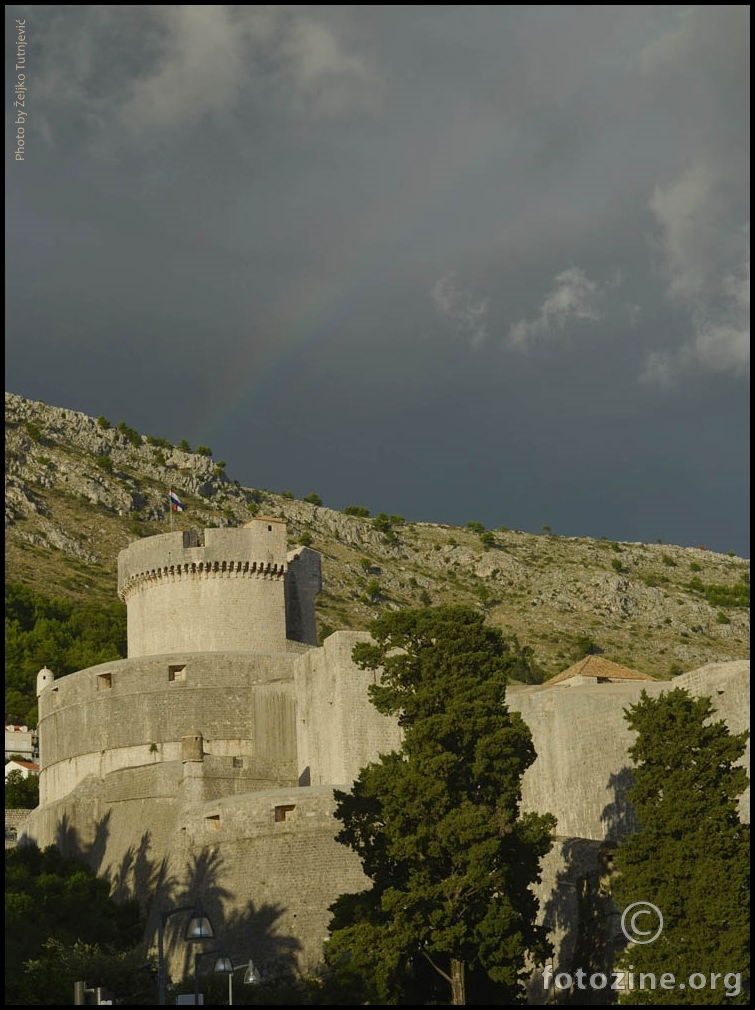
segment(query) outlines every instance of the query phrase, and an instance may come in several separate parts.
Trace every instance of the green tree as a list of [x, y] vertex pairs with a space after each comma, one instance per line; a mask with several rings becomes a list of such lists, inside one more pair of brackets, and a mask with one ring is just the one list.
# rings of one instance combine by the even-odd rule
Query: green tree
[[[107, 968], [117, 968], [126, 952], [140, 950], [131, 960], [131, 965], [144, 962], [145, 950], [141, 947], [144, 925], [136, 900], [118, 904], [111, 899], [109, 882], [99, 877], [81, 860], [65, 858], [53, 845], [42, 851], [32, 844], [6, 851], [5, 863], [6, 985], [5, 998], [8, 1005], [52, 1005], [73, 1003], [73, 982], [85, 978], [89, 984], [113, 987], [117, 974]], [[154, 985], [147, 979], [151, 992], [150, 999], [137, 999], [130, 993], [129, 1003], [154, 1003]]]
[[527, 955], [539, 963], [549, 951], [544, 928], [535, 924], [538, 903], [530, 887], [539, 880], [541, 858], [551, 849], [554, 817], [520, 813], [522, 775], [536, 758], [529, 728], [505, 703], [506, 682], [516, 659], [499, 630], [486, 626], [482, 615], [467, 607], [440, 607], [385, 613], [370, 625], [374, 643], [359, 643], [352, 654], [360, 669], [382, 671], [380, 683], [369, 686], [370, 698], [380, 713], [396, 716], [404, 734], [402, 748], [363, 768], [350, 793], [337, 792], [336, 816], [344, 825], [337, 838], [359, 855], [373, 888], [358, 895], [342, 895], [335, 904], [327, 960], [368, 980], [371, 1002], [395, 1003], [417, 998], [415, 984], [428, 996], [432, 977], [450, 987], [453, 1005], [465, 1004], [465, 970], [470, 969], [470, 991], [495, 993], [497, 1002], [523, 1000], [522, 980]]
[[641, 827], [618, 847], [615, 860], [617, 875], [612, 891], [622, 909], [636, 902], [652, 902], [663, 914], [663, 929], [657, 940], [630, 947], [622, 956], [622, 969], [632, 963], [636, 982], [641, 972], [653, 972], [658, 979], [664, 972], [674, 972], [677, 981], [684, 979], [685, 989], [636, 988], [621, 998], [630, 1004], [705, 1005], [749, 1003], [748, 983], [737, 997], [728, 995], [719, 975], [718, 985], [696, 989], [685, 983], [692, 974], [739, 973], [749, 980], [749, 826], [741, 823], [736, 800], [748, 784], [745, 770], [735, 764], [744, 752], [748, 733], [731, 734], [724, 721], [711, 721], [714, 711], [709, 697], [693, 698], [679, 687], [653, 699], [643, 691], [639, 701], [625, 711], [630, 728], [639, 734], [629, 752], [635, 764], [629, 795]]
[[5, 778], [5, 809], [33, 809], [39, 804], [39, 780], [36, 774], [25, 775], [18, 769], [12, 769]]

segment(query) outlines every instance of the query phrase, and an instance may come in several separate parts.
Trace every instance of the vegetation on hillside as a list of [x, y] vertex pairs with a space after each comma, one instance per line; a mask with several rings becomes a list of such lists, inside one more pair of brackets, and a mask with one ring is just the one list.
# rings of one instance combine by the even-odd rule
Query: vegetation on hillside
[[118, 600], [108, 605], [89, 603], [77, 604], [70, 599], [49, 598], [20, 583], [7, 583], [5, 600], [5, 722], [37, 726], [36, 679], [40, 668], [49, 667], [57, 677], [126, 656], [126, 608]]

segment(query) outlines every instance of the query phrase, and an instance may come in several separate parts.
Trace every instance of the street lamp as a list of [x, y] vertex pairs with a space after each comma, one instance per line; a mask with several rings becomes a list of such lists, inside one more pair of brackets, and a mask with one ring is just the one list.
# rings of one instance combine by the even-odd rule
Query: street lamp
[[243, 978], [243, 984], [248, 985], [261, 983], [261, 974], [251, 960], [248, 963], [239, 965], [233, 968], [228, 977], [229, 989], [229, 1006], [233, 1006], [233, 973], [242, 969], [246, 969]]
[[214, 937], [214, 929], [210, 920], [205, 914], [199, 901], [194, 905], [187, 905], [161, 912], [158, 921], [158, 1005], [164, 1006], [166, 994], [166, 976], [164, 946], [164, 932], [168, 919], [174, 915], [187, 912], [193, 912], [184, 932], [184, 940], [188, 942], [195, 942]]
[[214, 950], [198, 952], [195, 955], [194, 971], [195, 977], [195, 993], [194, 1004], [199, 1006], [199, 963], [202, 958], [214, 954], [216, 957], [213, 967], [214, 973], [232, 975], [234, 968], [231, 960], [221, 948]]

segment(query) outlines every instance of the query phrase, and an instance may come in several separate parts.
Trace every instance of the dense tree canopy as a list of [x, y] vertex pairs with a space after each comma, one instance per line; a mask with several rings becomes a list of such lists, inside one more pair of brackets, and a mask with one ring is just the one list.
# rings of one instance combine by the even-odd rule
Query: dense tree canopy
[[[712, 721], [713, 708], [709, 698], [694, 698], [680, 688], [653, 699], [643, 692], [638, 703], [627, 709], [627, 722], [638, 735], [630, 753], [635, 763], [634, 782], [629, 794], [641, 827], [619, 847], [616, 857], [617, 879], [613, 889], [616, 900], [623, 909], [635, 902], [652, 902], [663, 914], [663, 930], [655, 941], [632, 946], [623, 956], [622, 968], [632, 964], [636, 981], [640, 972], [674, 973], [676, 982], [672, 988], [636, 988], [623, 999], [632, 1004], [704, 1005], [749, 1003], [749, 826], [740, 821], [737, 799], [747, 786], [747, 773], [735, 764], [744, 752], [748, 733], [731, 734], [723, 721]], [[725, 986], [723, 975], [741, 973], [741, 992], [731, 995], [737, 987], [732, 977]], [[711, 973], [721, 973], [712, 988]], [[651, 921], [640, 920], [649, 933]]]
[[126, 657], [126, 608], [120, 601], [105, 605], [90, 603], [78, 604], [71, 600], [49, 598], [19, 583], [7, 583], [5, 598], [5, 702], [6, 722], [17, 722], [35, 726], [37, 721], [36, 700], [36, 677], [41, 668], [48, 666], [57, 677], [104, 662]]
[[39, 780], [36, 774], [25, 776], [20, 769], [12, 769], [5, 778], [5, 809], [33, 809], [39, 804]]
[[337, 792], [336, 817], [344, 824], [337, 839], [357, 852], [374, 886], [366, 893], [342, 896], [334, 906], [328, 961], [368, 981], [370, 1001], [386, 1003], [416, 1002], [416, 984], [426, 1001], [433, 976], [455, 1003], [491, 1000], [514, 1002], [522, 998], [521, 980], [527, 955], [539, 961], [548, 952], [545, 930], [535, 924], [538, 904], [530, 886], [539, 880], [540, 860], [551, 849], [554, 817], [520, 813], [521, 778], [536, 756], [527, 724], [505, 705], [506, 682], [517, 659], [499, 630], [486, 626], [483, 615], [461, 606], [388, 613], [372, 622], [373, 643], [361, 643], [353, 650], [356, 664], [366, 670], [382, 670], [380, 682], [369, 687], [371, 700], [380, 713], [396, 716], [404, 734], [402, 748], [365, 767], [350, 793]]
[[142, 944], [144, 924], [136, 901], [119, 904], [110, 899], [110, 884], [98, 876], [82, 861], [63, 857], [54, 846], [41, 850], [31, 844], [5, 851], [6, 1005], [72, 1005], [74, 981], [85, 980], [90, 985], [105, 986], [127, 997], [129, 1003], [150, 1005], [155, 1002], [154, 983], [148, 973], [137, 971], [145, 962], [145, 949]]

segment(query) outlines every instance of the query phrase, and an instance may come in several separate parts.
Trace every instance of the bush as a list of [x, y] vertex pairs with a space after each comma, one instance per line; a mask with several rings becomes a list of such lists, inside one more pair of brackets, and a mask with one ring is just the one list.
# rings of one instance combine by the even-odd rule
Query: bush
[[109, 429], [111, 426], [110, 422], [105, 416], [101, 415], [97, 418], [97, 423], [100, 428], [105, 429]]
[[309, 494], [303, 498], [303, 502], [311, 504], [315, 506], [322, 506], [323, 502], [319, 495], [313, 492]]
[[147, 435], [146, 440], [149, 445], [156, 446], [161, 448], [172, 449], [173, 447], [172, 443], [168, 440], [164, 438]]
[[98, 467], [107, 473], [113, 473], [113, 462], [110, 456], [100, 456], [96, 458], [96, 463]]
[[38, 426], [31, 422], [25, 422], [25, 428], [27, 433], [33, 442], [38, 443], [42, 440], [41, 432]]
[[202, 445], [196, 448], [195, 453], [201, 456], [210, 457], [212, 456], [212, 451], [210, 447]]
[[370, 514], [370, 510], [361, 506], [348, 506], [343, 509], [343, 514], [363, 518], [369, 518]]

